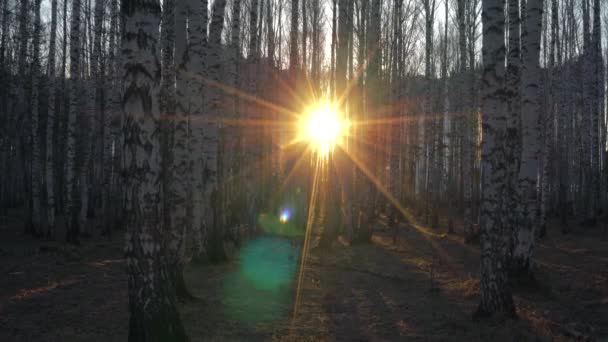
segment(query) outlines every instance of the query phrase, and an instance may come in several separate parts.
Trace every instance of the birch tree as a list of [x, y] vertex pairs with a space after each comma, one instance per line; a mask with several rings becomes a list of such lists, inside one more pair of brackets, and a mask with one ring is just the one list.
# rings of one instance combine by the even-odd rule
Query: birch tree
[[46, 230], [45, 234], [47, 238], [54, 237], [55, 215], [56, 208], [55, 203], [54, 159], [54, 147], [55, 125], [57, 117], [56, 103], [57, 101], [56, 95], [57, 91], [56, 86], [56, 53], [57, 19], [57, 0], [51, 0], [51, 21], [49, 47], [47, 76], [49, 81], [48, 109], [46, 131], [46, 150], [45, 173], [46, 195]]
[[42, 169], [43, 165], [41, 151], [41, 145], [39, 133], [40, 129], [40, 86], [41, 82], [40, 65], [40, 49], [41, 19], [40, 14], [41, 0], [35, 0], [34, 5], [34, 28], [32, 46], [32, 60], [30, 72], [32, 80], [31, 89], [31, 116], [30, 120], [31, 136], [31, 200], [32, 210], [31, 215], [32, 225], [32, 234], [39, 235], [42, 230], [43, 215], [42, 214], [42, 186], [43, 174]]
[[[0, 28], [2, 32], [0, 38], [0, 86], [2, 90], [0, 97], [0, 110], [3, 113], [7, 113], [7, 104], [9, 88], [10, 88], [8, 81], [9, 74], [6, 56], [7, 54], [7, 46], [9, 35], [8, 30], [9, 26], [10, 12], [8, 9], [8, 4], [9, 0], [3, 0], [1, 10], [2, 11], [1, 16], [2, 20]], [[8, 118], [6, 118], [5, 126], [8, 122]]]
[[[183, 76], [175, 78], [180, 66], [175, 66], [175, 59], [181, 64], [186, 56], [186, 45], [187, 41], [186, 24], [187, 6], [181, 1], [177, 8], [180, 14], [175, 13], [176, 6], [174, 0], [164, 0], [162, 10], [161, 40], [162, 48], [162, 82], [159, 103], [162, 117], [161, 126], [161, 143], [163, 182], [163, 202], [164, 220], [163, 225], [169, 234], [167, 243], [169, 263], [169, 269], [177, 298], [181, 300], [189, 300], [193, 298], [188, 290], [183, 277], [183, 269], [185, 261], [185, 237], [191, 222], [188, 215], [188, 197], [189, 182], [188, 167], [188, 118], [187, 113], [176, 108], [176, 83], [181, 92], [183, 85]], [[176, 41], [176, 27], [179, 37]], [[176, 25], [176, 19], [181, 20]]]
[[128, 274], [130, 315], [129, 326], [129, 341], [183, 341], [187, 340], [176, 306], [176, 302], [167, 262], [162, 256], [166, 250], [167, 232], [163, 231], [161, 178], [161, 148], [158, 134], [160, 127], [161, 115], [159, 106], [160, 80], [159, 39], [158, 29], [160, 22], [161, 11], [159, 1], [151, 0], [123, 0], [121, 14], [125, 20], [122, 50], [122, 67], [124, 80], [123, 97], [123, 109], [125, 116], [125, 165], [127, 201], [126, 206], [127, 217], [126, 254]]
[[540, 41], [542, 25], [543, 0], [528, 0], [527, 6], [525, 31], [522, 38], [523, 53], [522, 63], [523, 61], [522, 80], [523, 84], [521, 137], [522, 141], [521, 163], [518, 175], [518, 190], [517, 224], [514, 231], [515, 235], [511, 267], [518, 272], [530, 272], [531, 258], [534, 246], [535, 231], [538, 221], [536, 222], [538, 197], [537, 185], [538, 159], [540, 146], [539, 127], [539, 115], [541, 111], [540, 92], [539, 93], [541, 75], [540, 62]]
[[[224, 236], [222, 222], [219, 217], [220, 201], [218, 201], [219, 192], [218, 177], [218, 124], [212, 120], [205, 120], [203, 128], [204, 134], [202, 155], [204, 163], [204, 202], [206, 206], [205, 228], [210, 232], [209, 256], [212, 261], [225, 261], [227, 257], [224, 250], [223, 243]], [[223, 28], [226, 0], [216, 0], [212, 7], [212, 18], [209, 30], [208, 53], [208, 65], [207, 70], [210, 80], [215, 84], [219, 83], [221, 75], [221, 35]], [[207, 89], [206, 106], [207, 116], [222, 117], [220, 106], [222, 98], [218, 89], [211, 87]]]
[[[507, 106], [506, 156], [508, 163], [508, 194], [509, 194], [507, 206], [510, 211], [515, 211], [519, 203], [517, 194], [518, 182], [518, 174], [520, 165], [521, 153], [520, 139], [521, 115], [521, 105], [520, 82], [521, 78], [520, 67], [521, 58], [520, 51], [520, 9], [519, 0], [509, 0], [507, 4], [508, 10], [508, 48], [505, 91], [508, 99]], [[516, 226], [516, 222], [512, 222], [512, 226]], [[514, 218], [517, 216], [513, 215], [510, 217]]]
[[290, 45], [289, 62], [289, 68], [292, 73], [299, 69], [298, 44], [297, 45], [298, 30], [298, 26], [299, 10], [298, 0], [293, 0], [291, 3], [291, 13], [290, 36], [290, 40], [289, 47]]
[[191, 191], [190, 195], [192, 203], [192, 228], [194, 233], [197, 253], [198, 257], [203, 254], [207, 233], [204, 228], [209, 225], [210, 211], [205, 197], [205, 182], [206, 172], [205, 157], [203, 152], [206, 135], [203, 112], [204, 108], [204, 81], [207, 76], [205, 68], [205, 58], [207, 39], [207, 30], [208, 18], [207, 1], [189, 0], [189, 44], [188, 48], [189, 64], [188, 68], [191, 74], [189, 81], [189, 97], [191, 114], [190, 123], [190, 160]]
[[601, 195], [600, 169], [602, 153], [602, 149], [605, 150], [606, 143], [603, 141], [604, 147], [600, 147], [602, 143], [600, 140], [602, 137], [600, 133], [603, 120], [604, 106], [605, 106], [604, 97], [604, 66], [602, 56], [602, 40], [600, 15], [601, 9], [600, 0], [594, 0], [593, 5], [593, 23], [591, 43], [592, 74], [593, 83], [591, 87], [592, 95], [594, 100], [591, 112], [591, 131], [590, 135], [591, 141], [591, 171], [591, 184], [590, 188], [591, 204], [591, 217], [595, 222], [596, 216], [601, 215]]
[[482, 0], [483, 45], [482, 50], [483, 65], [482, 84], [484, 89], [482, 102], [483, 120], [482, 181], [484, 190], [482, 194], [480, 237], [481, 252], [480, 303], [476, 313], [477, 316], [485, 316], [497, 313], [504, 313], [511, 315], [515, 313], [513, 298], [509, 287], [506, 269], [508, 242], [508, 227], [504, 214], [503, 199], [506, 195], [507, 183], [506, 178], [507, 174], [504, 143], [506, 131], [505, 93], [502, 85], [505, 77], [505, 68], [504, 64], [505, 52], [504, 36], [505, 32], [504, 0]]
[[76, 159], [76, 148], [77, 118], [80, 111], [79, 105], [80, 79], [80, 57], [81, 53], [80, 36], [80, 22], [81, 0], [72, 0], [72, 12], [70, 32], [70, 90], [69, 99], [68, 120], [66, 130], [66, 159], [65, 163], [66, 167], [65, 183], [66, 189], [66, 217], [67, 227], [66, 238], [69, 243], [78, 243], [80, 227], [78, 217], [79, 203], [78, 190], [76, 177], [79, 171]]

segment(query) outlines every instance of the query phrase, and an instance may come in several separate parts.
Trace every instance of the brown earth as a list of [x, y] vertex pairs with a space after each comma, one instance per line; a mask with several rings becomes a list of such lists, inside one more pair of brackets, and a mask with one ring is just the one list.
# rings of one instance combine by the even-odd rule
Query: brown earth
[[[471, 319], [478, 300], [479, 247], [464, 244], [460, 235], [443, 234], [443, 229], [431, 230], [417, 229], [405, 224], [400, 225], [397, 244], [393, 244], [392, 231], [380, 222], [373, 237], [373, 244], [350, 246], [339, 242], [329, 251], [311, 250], [304, 269], [299, 303], [294, 317], [294, 305], [297, 288], [297, 273], [288, 285], [270, 290], [254, 288], [240, 274], [239, 257], [224, 265], [189, 266], [186, 271], [186, 279], [191, 290], [201, 300], [180, 304], [181, 316], [192, 341], [403, 341], [407, 340], [466, 341], [513, 341], [608, 340], [608, 240], [599, 228], [578, 228], [563, 236], [558, 229], [551, 229], [537, 248], [536, 284], [516, 284], [514, 291], [519, 319], [496, 318], [479, 321]], [[72, 247], [60, 242], [37, 241], [22, 235], [18, 221], [5, 216], [0, 222], [0, 341], [124, 341], [127, 337], [128, 321], [125, 265], [122, 257], [123, 235], [117, 232], [112, 238], [99, 237], [89, 238], [81, 247]], [[227, 283], [235, 287], [227, 291]]]

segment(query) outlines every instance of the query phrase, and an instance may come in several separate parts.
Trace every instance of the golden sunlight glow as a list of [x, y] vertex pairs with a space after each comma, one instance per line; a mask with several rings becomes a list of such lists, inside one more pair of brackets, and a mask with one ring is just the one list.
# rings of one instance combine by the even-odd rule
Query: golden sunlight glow
[[336, 144], [340, 143], [342, 138], [346, 135], [349, 124], [347, 120], [342, 119], [336, 105], [330, 102], [324, 101], [310, 107], [305, 113], [300, 123], [300, 139], [309, 141], [312, 146], [314, 151], [321, 157], [327, 157], [333, 150]]

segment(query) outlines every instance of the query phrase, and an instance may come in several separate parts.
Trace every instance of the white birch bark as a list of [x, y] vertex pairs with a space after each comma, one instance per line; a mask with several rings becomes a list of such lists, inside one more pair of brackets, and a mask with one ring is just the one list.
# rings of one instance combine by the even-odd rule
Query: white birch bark
[[110, 24], [108, 38], [107, 66], [106, 67], [107, 73], [104, 92], [107, 102], [104, 106], [103, 121], [103, 137], [102, 160], [103, 176], [101, 194], [101, 203], [103, 219], [103, 229], [106, 234], [112, 231], [112, 222], [115, 218], [116, 214], [114, 210], [117, 204], [112, 202], [115, 198], [116, 188], [115, 186], [118, 173], [117, 166], [117, 157], [119, 148], [118, 139], [114, 125], [119, 125], [120, 117], [118, 105], [119, 97], [116, 89], [119, 88], [116, 75], [117, 55], [116, 55], [118, 15], [117, 10], [118, 0], [110, 0]]
[[80, 109], [78, 100], [81, 89], [80, 70], [80, 57], [81, 53], [80, 34], [80, 20], [81, 0], [73, 0], [72, 5], [72, 12], [70, 34], [70, 87], [67, 132], [65, 172], [66, 196], [66, 217], [67, 227], [66, 238], [68, 242], [74, 243], [78, 243], [79, 228], [78, 215], [78, 210], [77, 183], [76, 176], [79, 170], [76, 161], [76, 150], [77, 118]]
[[40, 14], [41, 0], [35, 0], [34, 5], [34, 28], [32, 45], [33, 53], [30, 73], [32, 78], [31, 91], [31, 143], [31, 177], [32, 225], [33, 223], [32, 232], [36, 235], [41, 234], [43, 218], [42, 211], [42, 193], [43, 177], [40, 132], [40, 116], [39, 111], [41, 74], [40, 73], [40, 49], [41, 19]]
[[204, 228], [209, 224], [209, 209], [204, 200], [204, 184], [206, 177], [204, 154], [205, 126], [203, 113], [204, 107], [203, 99], [206, 95], [204, 89], [204, 81], [207, 76], [205, 69], [205, 56], [207, 40], [207, 26], [208, 20], [206, 0], [189, 0], [189, 48], [188, 52], [189, 60], [188, 68], [191, 73], [189, 81], [190, 121], [190, 138], [189, 142], [191, 163], [190, 170], [191, 183], [192, 225], [195, 242], [196, 254], [201, 255], [204, 250], [207, 233]]
[[293, 0], [291, 3], [291, 12], [290, 35], [290, 42], [289, 67], [292, 74], [294, 71], [299, 69], [298, 44], [297, 45], [298, 38], [298, 27], [299, 9], [298, 0]]
[[[189, 201], [192, 182], [190, 174], [189, 126], [190, 114], [190, 104], [188, 98], [189, 93], [188, 82], [189, 78], [187, 21], [188, 15], [188, 7], [186, 2], [178, 0], [175, 4], [175, 74], [176, 84], [175, 111], [171, 121], [172, 132], [170, 136], [169, 145], [171, 152], [170, 170], [167, 197], [168, 195], [169, 210], [168, 214], [170, 226], [174, 233], [182, 232], [183, 236], [192, 229], [192, 205]], [[175, 239], [175, 245], [170, 248], [179, 249], [181, 259], [185, 256], [186, 242]]]
[[[224, 231], [223, 222], [220, 218], [221, 214], [218, 212], [220, 208], [218, 180], [218, 162], [219, 142], [218, 138], [219, 128], [216, 120], [208, 120], [210, 119], [223, 117], [221, 110], [222, 95], [217, 87], [208, 87], [205, 105], [205, 115], [208, 119], [204, 120], [202, 153], [204, 174], [203, 193], [203, 200], [205, 211], [205, 228], [210, 234], [209, 255], [212, 261], [224, 261], [226, 257], [223, 247]], [[221, 56], [222, 49], [221, 40], [221, 35], [223, 28], [226, 0], [217, 0], [213, 3], [208, 45], [208, 59], [207, 70], [210, 80], [216, 83], [220, 83], [222, 61]]]
[[48, 111], [46, 131], [46, 159], [45, 163], [46, 203], [46, 230], [45, 234], [47, 238], [54, 237], [55, 215], [55, 198], [54, 194], [55, 190], [54, 164], [54, 150], [55, 146], [54, 141], [54, 129], [57, 116], [57, 111], [55, 106], [57, 89], [56, 88], [56, 41], [57, 19], [57, 0], [51, 0], [51, 21], [47, 76], [49, 81]]
[[531, 258], [534, 246], [535, 231], [538, 223], [536, 219], [538, 198], [537, 184], [539, 165], [538, 160], [540, 145], [539, 127], [540, 99], [540, 79], [541, 75], [540, 62], [540, 42], [542, 23], [543, 0], [528, 0], [526, 16], [526, 29], [522, 38], [523, 45], [522, 95], [522, 150], [521, 163], [518, 175], [518, 204], [516, 214], [515, 240], [513, 249], [512, 262], [515, 271], [529, 271], [531, 266]]
[[126, 205], [126, 260], [128, 272], [130, 318], [129, 323], [129, 340], [152, 340], [183, 341], [187, 340], [176, 306], [176, 299], [167, 263], [162, 256], [165, 252], [167, 235], [171, 232], [163, 231], [161, 170], [162, 164], [161, 147], [159, 139], [161, 116], [159, 105], [159, 97], [161, 82], [161, 74], [159, 56], [159, 30], [161, 10], [159, 0], [122, 0], [122, 16], [125, 20], [124, 25], [124, 37], [122, 47], [122, 65], [124, 85], [123, 92], [123, 111], [125, 115], [125, 167], [127, 200]]
[[505, 30], [504, 0], [482, 0], [483, 43], [482, 54], [484, 68], [482, 78], [483, 92], [483, 123], [482, 180], [484, 190], [482, 196], [480, 237], [481, 255], [480, 303], [476, 315], [483, 316], [498, 313], [514, 314], [514, 305], [507, 278], [506, 266], [508, 243], [508, 234], [504, 212], [504, 199], [507, 194], [507, 171], [505, 165], [505, 150], [504, 146], [506, 130], [505, 95], [503, 84], [505, 76], [505, 68], [504, 64], [505, 52], [504, 34]]
[[600, 131], [600, 127], [604, 111], [604, 69], [602, 55], [602, 41], [600, 15], [601, 9], [599, 0], [594, 0], [593, 5], [593, 19], [591, 56], [592, 60], [592, 78], [593, 82], [591, 89], [593, 98], [591, 114], [591, 130], [590, 135], [591, 143], [590, 184], [590, 218], [595, 221], [601, 210], [600, 185], [600, 162], [602, 154]]

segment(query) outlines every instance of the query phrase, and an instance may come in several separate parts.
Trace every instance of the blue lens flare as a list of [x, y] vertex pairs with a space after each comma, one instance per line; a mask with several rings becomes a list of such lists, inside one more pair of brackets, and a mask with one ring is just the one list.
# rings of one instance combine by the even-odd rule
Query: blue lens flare
[[282, 208], [280, 211], [279, 217], [279, 221], [282, 223], [284, 223], [288, 222], [291, 217], [291, 210], [288, 208]]

